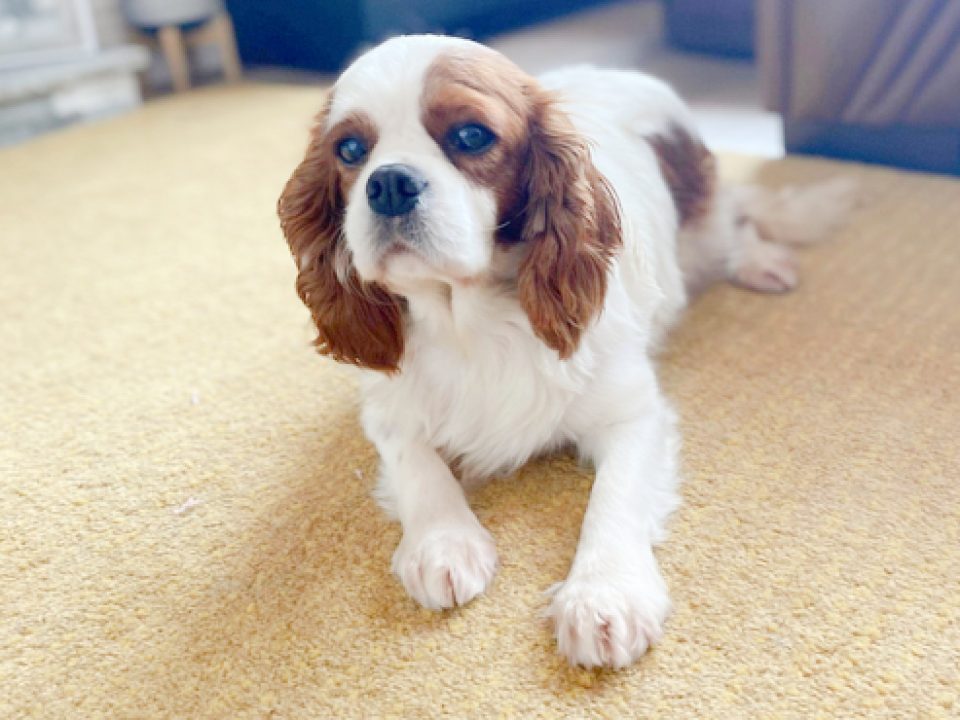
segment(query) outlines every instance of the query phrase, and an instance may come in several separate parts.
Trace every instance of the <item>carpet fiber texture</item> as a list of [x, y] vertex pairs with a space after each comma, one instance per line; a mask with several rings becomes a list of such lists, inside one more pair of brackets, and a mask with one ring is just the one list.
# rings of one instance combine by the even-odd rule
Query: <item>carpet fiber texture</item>
[[866, 203], [835, 241], [803, 253], [803, 285], [790, 296], [770, 298], [720, 286], [693, 305], [662, 358], [661, 377], [683, 420], [684, 501], [659, 556], [676, 605], [664, 641], [635, 667], [616, 673], [571, 669], [558, 657], [541, 613], [545, 588], [563, 577], [573, 552], [592, 476], [566, 456], [543, 460], [474, 493], [473, 505], [497, 540], [503, 566], [489, 594], [465, 608], [437, 615], [417, 608], [387, 570], [399, 533], [369, 498], [377, 457], [358, 426], [354, 375], [311, 351], [308, 316], [293, 292], [294, 268], [275, 220], [274, 201], [300, 154], [322, 93], [311, 88], [245, 86], [194, 92], [115, 121], [67, 131], [0, 153], [0, 473], [0, 718], [417, 718], [421, 717], [898, 718], [960, 717], [960, 182], [793, 158], [773, 163], [724, 157], [725, 174], [775, 184], [852, 173], [863, 181]]

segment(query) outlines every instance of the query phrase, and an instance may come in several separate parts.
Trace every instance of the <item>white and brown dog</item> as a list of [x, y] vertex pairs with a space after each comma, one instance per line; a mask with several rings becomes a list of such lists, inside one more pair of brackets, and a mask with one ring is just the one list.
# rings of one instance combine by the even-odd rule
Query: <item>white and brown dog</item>
[[821, 236], [843, 214], [851, 188], [835, 185], [793, 194], [717, 188], [712, 157], [699, 140], [687, 108], [665, 83], [640, 74], [577, 67], [535, 79], [489, 48], [467, 41], [433, 35], [393, 38], [359, 58], [341, 75], [321, 112], [307, 152], [279, 199], [282, 227], [299, 268], [297, 291], [317, 324], [319, 352], [365, 369], [363, 423], [383, 462], [378, 498], [403, 525], [392, 568], [414, 600], [434, 610], [466, 603], [488, 588], [498, 564], [494, 541], [475, 516], [451, 465], [468, 480], [511, 472], [533, 456], [572, 444], [597, 470], [572, 568], [553, 591], [549, 609], [560, 650], [573, 664], [622, 667], [636, 660], [659, 637], [671, 603], [651, 547], [664, 536], [665, 518], [678, 505], [677, 438], [673, 413], [659, 388], [650, 356], [694, 289], [721, 278], [763, 291], [788, 291], [797, 281], [788, 251], [770, 240], [799, 242]]

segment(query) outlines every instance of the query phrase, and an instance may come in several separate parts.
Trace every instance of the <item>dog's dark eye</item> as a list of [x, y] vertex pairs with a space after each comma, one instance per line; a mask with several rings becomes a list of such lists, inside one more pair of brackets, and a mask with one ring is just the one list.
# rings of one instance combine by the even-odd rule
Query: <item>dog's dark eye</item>
[[485, 151], [495, 143], [497, 137], [489, 129], [479, 124], [471, 123], [453, 128], [448, 134], [447, 140], [451, 147], [458, 152], [469, 154], [479, 154]]
[[337, 147], [336, 152], [341, 161], [348, 165], [356, 165], [363, 161], [367, 154], [367, 147], [360, 139], [353, 137], [349, 137], [341, 140]]

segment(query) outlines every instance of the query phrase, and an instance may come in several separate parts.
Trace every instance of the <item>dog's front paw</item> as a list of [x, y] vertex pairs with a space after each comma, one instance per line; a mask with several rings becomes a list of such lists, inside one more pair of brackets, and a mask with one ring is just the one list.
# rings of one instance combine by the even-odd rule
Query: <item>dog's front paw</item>
[[459, 526], [436, 528], [417, 533], [405, 533], [394, 555], [392, 566], [410, 596], [426, 608], [438, 610], [465, 604], [484, 591], [496, 572], [497, 556], [493, 538], [478, 522], [475, 526]]
[[622, 668], [638, 660], [662, 635], [663, 624], [670, 610], [670, 601], [663, 581], [657, 573], [647, 577], [643, 576], [606, 579], [599, 577], [569, 578], [555, 589], [547, 614], [554, 626], [559, 652], [572, 664], [590, 668], [599, 666]]

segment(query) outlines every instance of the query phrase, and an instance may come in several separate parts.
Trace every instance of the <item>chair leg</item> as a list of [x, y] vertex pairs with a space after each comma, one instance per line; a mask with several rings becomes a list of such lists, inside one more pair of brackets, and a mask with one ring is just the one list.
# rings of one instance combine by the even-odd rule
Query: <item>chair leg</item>
[[190, 89], [190, 71], [182, 34], [178, 26], [166, 26], [160, 28], [158, 32], [158, 38], [164, 56], [170, 71], [174, 90], [179, 93]]
[[229, 82], [236, 82], [241, 79], [242, 69], [237, 49], [234, 28], [229, 14], [223, 12], [212, 20], [215, 38], [220, 50], [225, 79]]

